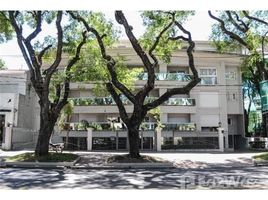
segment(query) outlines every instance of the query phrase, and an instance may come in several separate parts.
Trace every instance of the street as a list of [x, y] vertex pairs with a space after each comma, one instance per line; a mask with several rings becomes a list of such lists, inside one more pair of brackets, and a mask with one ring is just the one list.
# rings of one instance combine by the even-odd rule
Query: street
[[[168, 152], [164, 153], [144, 153], [144, 154], [161, 158], [174, 163], [177, 168], [171, 169], [78, 169], [36, 169], [14, 168], [0, 168], [0, 189], [93, 189], [268, 189], [268, 166], [254, 166], [251, 158], [260, 152], [204, 153], [193, 152], [189, 153], [181, 153]], [[110, 155], [121, 154], [124, 152], [118, 152], [114, 153], [108, 152], [84, 152], [78, 151], [71, 153], [76, 153], [83, 157], [77, 166], [89, 166], [96, 167], [101, 166]], [[6, 157], [22, 153], [27, 151], [0, 151], [0, 158]]]
[[48, 169], [22, 169], [16, 168], [0, 169], [0, 188], [3, 189], [268, 189], [268, 167], [233, 167], [224, 166], [220, 167], [209, 167], [202, 169], [161, 169], [141, 170], [143, 169], [121, 170], [116, 169], [110, 170], [92, 169], [92, 170]]

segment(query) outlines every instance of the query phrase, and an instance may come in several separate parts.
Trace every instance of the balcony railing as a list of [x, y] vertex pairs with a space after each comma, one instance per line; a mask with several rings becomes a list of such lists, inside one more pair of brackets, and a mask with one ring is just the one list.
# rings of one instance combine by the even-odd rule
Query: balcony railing
[[196, 131], [196, 124], [194, 123], [184, 123], [180, 124], [172, 123], [165, 123], [164, 126], [163, 130], [170, 131]]
[[[190, 81], [192, 76], [188, 74], [182, 73], [155, 73], [155, 80], [160, 81], [180, 81], [184, 82], [185, 81]], [[137, 80], [148, 80], [148, 73], [141, 73], [137, 76]]]
[[[80, 98], [71, 98], [68, 100], [72, 101], [74, 106], [96, 106], [109, 105], [113, 106], [116, 105], [116, 104], [112, 97], [82, 97]], [[195, 106], [195, 99], [189, 98], [170, 98], [170, 99], [164, 102], [163, 105], [168, 106]], [[124, 105], [132, 105], [132, 104], [127, 98], [123, 97], [121, 99]], [[147, 97], [144, 103], [146, 104], [155, 100], [158, 97]]]
[[[64, 127], [64, 130], [79, 131], [85, 131], [88, 129], [86, 128], [91, 128], [95, 131], [105, 131], [109, 130], [110, 131], [114, 131], [127, 130], [126, 126], [122, 123], [102, 122], [91, 122], [83, 121], [85, 122], [66, 123]], [[195, 131], [197, 126], [193, 123], [184, 123], [180, 124], [172, 123], [164, 123], [163, 125], [162, 123], [163, 130], [170, 131]], [[140, 127], [140, 130], [147, 131], [153, 131], [157, 127], [157, 123], [155, 122], [143, 122]]]

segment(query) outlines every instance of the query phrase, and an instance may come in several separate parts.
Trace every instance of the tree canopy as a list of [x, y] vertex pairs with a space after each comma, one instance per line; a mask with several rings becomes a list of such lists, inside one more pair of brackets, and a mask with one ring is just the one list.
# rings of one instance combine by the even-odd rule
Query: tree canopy
[[[193, 87], [197, 85], [200, 80], [194, 64], [193, 51], [195, 45], [192, 40], [191, 33], [182, 26], [181, 21], [177, 17], [177, 11], [152, 13], [156, 17], [152, 17], [151, 13], [144, 13], [145, 22], [148, 14], [150, 19], [155, 20], [161, 19], [166, 16], [165, 20], [157, 22], [153, 23], [148, 22], [148, 26], [154, 26], [154, 28], [147, 30], [152, 33], [154, 29], [156, 32], [153, 37], [148, 34], [143, 37], [142, 42], [139, 41], [133, 33], [133, 28], [129, 23], [122, 11], [116, 11], [115, 16], [116, 22], [123, 27], [128, 39], [131, 44], [133, 49], [142, 63], [144, 69], [148, 74], [148, 78], [144, 86], [135, 93], [130, 90], [125, 84], [120, 81], [116, 70], [118, 63], [117, 59], [109, 55], [108, 51], [103, 39], [106, 35], [106, 34], [97, 30], [89, 24], [85, 18], [76, 12], [69, 12], [72, 17], [83, 25], [87, 31], [95, 35], [99, 50], [107, 69], [109, 73], [109, 80], [106, 84], [107, 89], [113, 98], [118, 108], [120, 116], [128, 129], [128, 135], [130, 147], [130, 157], [139, 157], [139, 128], [142, 122], [149, 111], [157, 107], [167, 100], [173, 95], [178, 94], [187, 94]], [[189, 83], [182, 87], [178, 88], [172, 88], [153, 101], [148, 103], [144, 102], [146, 97], [155, 88], [155, 70], [159, 68], [159, 58], [155, 52], [165, 52], [165, 55], [171, 55], [171, 52], [177, 44], [173, 45], [167, 45], [170, 40], [175, 43], [179, 40], [183, 40], [188, 44], [187, 53], [189, 61], [189, 67], [193, 74], [193, 76]], [[121, 99], [121, 93], [134, 105], [133, 111], [129, 116]], [[179, 34], [175, 34], [175, 30], [180, 30]], [[162, 57], [167, 61], [168, 61], [167, 57]], [[158, 45], [162, 45], [162, 50]], [[168, 19], [167, 23], [164, 21]]]
[[264, 80], [268, 80], [268, 75], [267, 60], [265, 60], [265, 52], [267, 48], [268, 35], [268, 11], [221, 11], [216, 15], [209, 11], [208, 15], [217, 22], [213, 25], [211, 37], [215, 45], [220, 52], [237, 52], [245, 54], [242, 65], [243, 94], [245, 100], [249, 101], [248, 107], [244, 109], [246, 134], [248, 134], [248, 128], [251, 105], [256, 103], [260, 95], [260, 82]]

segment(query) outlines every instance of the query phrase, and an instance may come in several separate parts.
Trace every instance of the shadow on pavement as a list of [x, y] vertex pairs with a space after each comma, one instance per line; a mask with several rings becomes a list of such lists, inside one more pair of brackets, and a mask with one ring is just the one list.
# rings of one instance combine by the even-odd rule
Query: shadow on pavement
[[225, 164], [216, 167], [212, 164], [207, 164], [206, 168], [186, 169], [185, 168], [152, 170], [135, 169], [129, 170], [96, 170], [98, 169], [90, 170], [77, 170], [29, 169], [0, 169], [0, 187], [7, 189], [90, 189], [173, 189], [268, 189], [268, 167], [258, 167], [248, 166], [242, 167], [232, 166]]

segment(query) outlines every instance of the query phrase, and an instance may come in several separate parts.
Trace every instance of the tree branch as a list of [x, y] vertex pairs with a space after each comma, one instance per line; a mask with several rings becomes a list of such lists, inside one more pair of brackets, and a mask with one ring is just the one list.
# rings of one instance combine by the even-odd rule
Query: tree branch
[[[226, 13], [228, 17], [230, 22], [239, 30], [244, 33], [246, 33], [249, 29], [249, 28], [247, 25], [245, 28], [245, 24], [244, 22], [242, 23], [244, 27], [242, 27], [236, 22], [232, 16], [231, 12], [229, 11], [225, 11], [225, 13]], [[241, 23], [242, 19], [241, 21], [236, 13], [235, 14], [235, 15], [238, 21], [239, 20]]]
[[26, 51], [24, 41], [25, 43], [25, 39], [22, 34], [22, 27], [18, 25], [16, 20], [15, 15], [17, 15], [16, 12], [12, 11], [9, 11], [9, 17], [11, 24], [13, 27], [16, 33], [17, 37], [17, 41], [22, 53], [28, 67], [31, 75], [31, 81], [39, 97], [41, 97], [41, 95], [42, 85], [40, 85], [37, 79], [35, 72], [35, 67], [31, 61], [31, 59], [27, 53]]
[[242, 11], [245, 16], [246, 17], [251, 20], [254, 20], [263, 24], [267, 26], [268, 26], [268, 22], [267, 22], [263, 20], [249, 15], [247, 11]]
[[118, 80], [117, 75], [114, 68], [116, 64], [116, 62], [111, 56], [106, 54], [106, 51], [105, 46], [103, 42], [103, 36], [101, 36], [97, 30], [92, 27], [89, 26], [89, 25], [84, 18], [77, 14], [78, 15], [75, 14], [71, 11], [67, 11], [73, 19], [78, 20], [76, 21], [82, 22], [88, 32], [91, 32], [96, 36], [98, 44], [99, 45], [102, 56], [107, 62], [106, 66], [111, 76], [113, 85], [119, 90], [133, 103], [135, 103], [135, 99], [134, 96], [129, 89], [125, 86]]
[[119, 95], [117, 93], [112, 83], [110, 82], [106, 83], [106, 85], [107, 89], [112, 96], [112, 97], [116, 103], [117, 106], [120, 114], [120, 116], [124, 123], [128, 126], [129, 122], [129, 118], [126, 111], [124, 106], [121, 100]]
[[242, 19], [241, 20], [239, 16], [235, 11], [231, 12], [235, 15], [237, 21], [241, 23], [242, 26], [244, 26], [244, 28], [247, 32], [249, 29], [249, 23], [246, 24]]
[[[154, 69], [158, 64], [157, 60], [152, 53], [154, 49], [157, 45], [159, 41], [160, 38], [156, 40], [156, 41], [152, 48], [151, 49], [151, 55], [155, 62], [154, 64], [151, 63], [148, 56], [147, 55], [132, 32], [132, 28], [128, 23], [122, 11], [116, 11], [115, 13], [115, 17], [118, 23], [124, 26], [125, 31], [128, 38], [131, 43], [133, 48], [137, 54], [141, 59], [148, 73], [148, 79], [142, 90], [141, 90], [136, 94], [135, 99], [140, 99], [144, 100], [144, 99], [149, 92], [154, 88], [155, 80], [155, 71]], [[162, 35], [164, 32], [160, 34]]]
[[152, 67], [152, 63], [150, 61], [148, 57], [140, 45], [138, 41], [134, 35], [132, 31], [132, 28], [128, 23], [122, 11], [116, 11], [115, 13], [115, 17], [118, 23], [124, 26], [125, 31], [134, 49], [137, 54], [141, 59], [148, 72], [150, 71]]
[[35, 30], [25, 39], [30, 42], [30, 41], [36, 37], [41, 31], [42, 17], [42, 13], [41, 11], [37, 11], [35, 14], [36, 22], [37, 24]]
[[158, 61], [156, 57], [153, 53], [153, 52], [157, 46], [162, 36], [173, 24], [175, 20], [175, 13], [170, 13], [170, 14], [172, 18], [170, 19], [172, 19], [170, 23], [165, 27], [164, 28], [159, 34], [156, 38], [154, 43], [150, 49], [149, 51], [149, 55], [151, 56], [155, 63], [155, 64], [159, 62]]
[[173, 40], [178, 39], [182, 39], [188, 42], [189, 45], [187, 49], [187, 54], [189, 62], [189, 66], [193, 74], [193, 79], [185, 86], [181, 88], [174, 88], [166, 92], [157, 99], [154, 101], [145, 105], [144, 107], [148, 110], [155, 108], [160, 105], [166, 101], [172, 96], [178, 94], [185, 94], [189, 93], [191, 89], [197, 85], [200, 81], [201, 80], [198, 76], [198, 73], [195, 67], [194, 62], [194, 58], [192, 53], [194, 49], [195, 44], [192, 40], [191, 33], [184, 28], [181, 24], [176, 21], [175, 22], [176, 26], [185, 34], [189, 37], [187, 38], [183, 36], [179, 36], [174, 38], [170, 38]]
[[39, 65], [42, 66], [42, 59], [44, 55], [46, 52], [47, 51], [53, 46], [51, 45], [46, 46], [40, 53], [39, 52], [38, 59]]
[[71, 59], [67, 66], [65, 70], [65, 73], [66, 77], [64, 83], [64, 93], [63, 97], [60, 101], [56, 107], [57, 110], [61, 110], [67, 102], [69, 94], [70, 89], [69, 84], [70, 86], [70, 77], [71, 79], [70, 72], [71, 69], [78, 60], [79, 62], [80, 57], [80, 53], [83, 46], [86, 43], [87, 35], [86, 36], [87, 32], [85, 30], [82, 34], [83, 39], [82, 40], [77, 47], [76, 50], [75, 56]]
[[58, 35], [57, 39], [58, 43], [57, 44], [57, 48], [56, 57], [53, 63], [47, 70], [46, 82], [49, 82], [51, 78], [52, 75], [55, 71], [59, 65], [61, 60], [63, 44], [63, 32], [61, 24], [62, 19], [62, 15], [63, 15], [62, 11], [58, 11], [56, 21], [57, 35]]
[[240, 37], [236, 34], [232, 32], [227, 30], [225, 26], [225, 22], [219, 18], [218, 18], [211, 13], [211, 11], [208, 11], [209, 16], [213, 19], [219, 22], [220, 23], [220, 27], [222, 31], [232, 39], [237, 41], [242, 45], [243, 45], [250, 50], [251, 50], [251, 47]]

